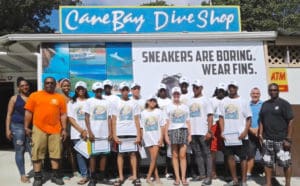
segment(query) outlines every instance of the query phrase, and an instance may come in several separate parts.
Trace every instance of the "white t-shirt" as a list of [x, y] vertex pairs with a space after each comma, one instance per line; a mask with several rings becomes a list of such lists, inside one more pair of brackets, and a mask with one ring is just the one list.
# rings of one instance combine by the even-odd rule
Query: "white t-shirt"
[[112, 110], [112, 115], [114, 115], [117, 117], [116, 126], [116, 130], [117, 136], [136, 136], [137, 134], [136, 126], [134, 118], [140, 115], [140, 110], [138, 104], [132, 100], [131, 99], [126, 101], [122, 99], [120, 99], [117, 104], [117, 105], [114, 106]]
[[143, 128], [143, 138], [146, 147], [157, 145], [161, 135], [161, 127], [165, 125], [165, 121], [163, 117], [163, 113], [160, 109], [156, 109], [152, 110], [151, 111], [146, 109], [147, 110], [142, 111], [141, 114], [141, 128]]
[[180, 95], [180, 99], [181, 103], [186, 104], [184, 105], [188, 105], [189, 100], [193, 97], [192, 96], [190, 93], [185, 93], [187, 94], [182, 94]]
[[202, 97], [194, 98], [194, 97], [190, 99], [189, 103], [188, 101], [190, 115], [191, 131], [191, 135], [205, 135], [208, 131], [208, 123], [207, 118], [208, 114], [213, 114], [213, 110], [212, 105], [208, 98], [201, 96]]
[[89, 114], [90, 116], [90, 126], [93, 133], [96, 138], [106, 138], [109, 136], [108, 119], [111, 114], [111, 104], [108, 100], [102, 99], [98, 99], [94, 97], [88, 99], [83, 109], [84, 112]]
[[167, 106], [165, 112], [166, 110], [167, 121], [169, 122], [169, 126], [168, 130], [172, 130], [182, 128], [187, 128], [186, 122], [190, 120], [189, 115], [189, 110], [188, 106], [184, 105], [185, 104], [176, 105], [173, 103], [172, 103]]
[[106, 95], [102, 95], [103, 99], [109, 100], [108, 101], [112, 104], [117, 104], [118, 100], [121, 100], [119, 99], [121, 98], [116, 95], [112, 94], [108, 96]]
[[[85, 113], [83, 110], [83, 108], [86, 102], [86, 100], [80, 100], [78, 98], [76, 102], [70, 101], [68, 102], [67, 107], [67, 116], [74, 119], [76, 122], [82, 129], [86, 129], [85, 120]], [[70, 137], [72, 139], [80, 139], [80, 132], [78, 132], [71, 124]]]
[[143, 98], [138, 99], [134, 99], [132, 96], [131, 99], [137, 103], [141, 112], [142, 111], [145, 109], [146, 100], [142, 99]]
[[172, 100], [169, 98], [167, 98], [163, 99], [158, 97], [157, 100], [158, 105], [163, 111], [165, 109], [167, 105], [171, 104]]
[[212, 103], [214, 115], [213, 118], [213, 125], [215, 125], [219, 119], [218, 110], [219, 107], [222, 100], [218, 99], [215, 97], [214, 97], [210, 99], [211, 103]]
[[[239, 97], [234, 99], [227, 97], [225, 97], [222, 101], [219, 108], [219, 112], [218, 112], [220, 116], [223, 116], [224, 120], [224, 134], [229, 133], [234, 133], [236, 132], [240, 134], [243, 132], [246, 126], [246, 118], [251, 117], [252, 117], [252, 113], [249, 105], [246, 101]], [[247, 135], [245, 139], [249, 139]]]

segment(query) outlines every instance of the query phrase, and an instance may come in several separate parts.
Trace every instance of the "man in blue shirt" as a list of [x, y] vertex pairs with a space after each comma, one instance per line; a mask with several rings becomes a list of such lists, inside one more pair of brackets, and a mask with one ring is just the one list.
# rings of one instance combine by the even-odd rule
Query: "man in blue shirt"
[[259, 88], [255, 87], [251, 90], [250, 96], [251, 96], [250, 106], [252, 114], [252, 121], [251, 126], [248, 133], [249, 139], [248, 153], [247, 170], [247, 178], [250, 179], [251, 179], [251, 173], [254, 166], [255, 157], [257, 149], [260, 149], [260, 145], [258, 136], [259, 118], [259, 114], [261, 107], [263, 103], [260, 99], [260, 92]]

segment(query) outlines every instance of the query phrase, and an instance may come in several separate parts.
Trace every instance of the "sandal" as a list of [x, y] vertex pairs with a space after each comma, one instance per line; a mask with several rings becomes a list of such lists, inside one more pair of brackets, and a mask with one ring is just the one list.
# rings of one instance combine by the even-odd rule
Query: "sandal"
[[114, 183], [114, 186], [121, 186], [124, 182], [124, 180], [117, 179]]
[[86, 184], [89, 180], [89, 179], [85, 177], [83, 178], [77, 182], [78, 185], [82, 185]]
[[182, 181], [182, 185], [185, 186], [189, 186], [189, 181], [188, 183], [185, 179], [185, 181]]
[[141, 184], [141, 183], [140, 179], [136, 179], [132, 181], [132, 184], [136, 186], [140, 186]]

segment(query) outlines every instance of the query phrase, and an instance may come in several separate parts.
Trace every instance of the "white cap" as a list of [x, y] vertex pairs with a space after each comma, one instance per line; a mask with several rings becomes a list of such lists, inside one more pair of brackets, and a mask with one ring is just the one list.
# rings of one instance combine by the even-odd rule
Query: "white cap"
[[185, 83], [189, 84], [189, 82], [188, 78], [184, 77], [181, 77], [179, 81], [180, 84]]
[[219, 83], [217, 87], [217, 89], [221, 89], [226, 90], [226, 85], [223, 83]]
[[149, 95], [147, 98], [147, 100], [156, 99], [158, 98], [154, 95]]
[[131, 84], [131, 89], [133, 89], [135, 87], [141, 87], [138, 83], [134, 82]]
[[103, 83], [103, 87], [107, 85], [109, 86], [113, 86], [112, 81], [111, 81], [107, 79], [108, 80], [104, 80]]
[[121, 90], [126, 87], [130, 88], [129, 87], [129, 84], [126, 82], [121, 82], [119, 85], [119, 90]]
[[92, 89], [92, 90], [96, 91], [98, 89], [103, 89], [103, 86], [101, 82], [95, 82], [94, 84], [93, 82]]
[[82, 81], [78, 81], [77, 83], [76, 81], [75, 88], [76, 90], [78, 87], [82, 87], [86, 89], [87, 89], [87, 84], [86, 83]]
[[165, 84], [161, 83], [160, 82], [158, 89], [158, 90], [163, 89], [167, 89], [167, 86]]
[[181, 89], [178, 87], [173, 87], [172, 89], [172, 93], [173, 95], [176, 91], [177, 92], [181, 94]]
[[202, 82], [201, 81], [197, 79], [198, 80], [194, 80], [192, 84], [193, 85], [197, 86], [198, 87], [203, 86]]
[[234, 87], [238, 87], [238, 83], [234, 80], [233, 80], [229, 82], [228, 87], [231, 85], [236, 86]]

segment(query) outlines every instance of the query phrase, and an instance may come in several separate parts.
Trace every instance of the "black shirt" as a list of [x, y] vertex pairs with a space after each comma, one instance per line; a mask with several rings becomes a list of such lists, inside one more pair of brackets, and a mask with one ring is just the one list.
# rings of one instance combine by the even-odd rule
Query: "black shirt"
[[280, 141], [284, 140], [287, 136], [288, 132], [288, 126], [289, 122], [293, 119], [293, 114], [291, 106], [286, 100], [279, 98], [278, 98], [274, 100], [271, 99], [264, 102], [261, 108], [259, 116], [261, 121], [263, 125], [263, 138], [266, 139]]

